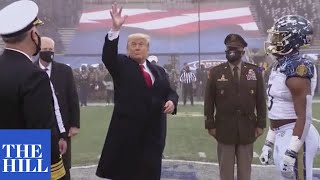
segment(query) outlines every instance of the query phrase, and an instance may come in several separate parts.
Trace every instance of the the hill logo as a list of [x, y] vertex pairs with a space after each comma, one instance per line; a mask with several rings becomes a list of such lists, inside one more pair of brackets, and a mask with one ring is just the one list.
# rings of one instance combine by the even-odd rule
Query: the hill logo
[[29, 179], [38, 180], [50, 180], [50, 160], [51, 156], [50, 151], [51, 146], [50, 143], [50, 130], [0, 130], [0, 137], [2, 137], [0, 140], [0, 179], [3, 180]]

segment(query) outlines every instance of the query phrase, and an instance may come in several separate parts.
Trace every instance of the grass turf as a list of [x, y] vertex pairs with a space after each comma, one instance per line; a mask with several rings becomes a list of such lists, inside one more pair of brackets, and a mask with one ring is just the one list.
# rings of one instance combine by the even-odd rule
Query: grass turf
[[[169, 159], [190, 160], [212, 162], [217, 162], [216, 149], [216, 141], [210, 136], [204, 128], [203, 106], [199, 105], [191, 106], [179, 106], [179, 110], [176, 116], [168, 115], [168, 124], [167, 141], [164, 156]], [[104, 142], [111, 117], [113, 109], [113, 106], [100, 107], [96, 106], [97, 107], [81, 107], [81, 127], [79, 135], [74, 138], [72, 142], [72, 161], [74, 166], [93, 164], [97, 164]], [[264, 135], [257, 139], [254, 145], [254, 152], [260, 153], [267, 132], [265, 131]], [[320, 104], [316, 103], [313, 107], [313, 117], [320, 120]], [[320, 167], [320, 157], [317, 157], [314, 163], [316, 167]], [[314, 121], [313, 123], [320, 132], [320, 123]], [[254, 158], [253, 164], [254, 163], [260, 164], [258, 158]], [[206, 157], [200, 157], [199, 152], [205, 153]]]

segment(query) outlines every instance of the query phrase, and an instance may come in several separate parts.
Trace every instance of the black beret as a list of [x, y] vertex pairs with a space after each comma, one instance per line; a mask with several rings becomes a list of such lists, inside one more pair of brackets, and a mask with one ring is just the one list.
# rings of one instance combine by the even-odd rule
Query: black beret
[[224, 43], [227, 46], [231, 46], [242, 47], [244, 47], [242, 48], [247, 47], [247, 43], [246, 42], [240, 35], [236, 34], [230, 34], [226, 36]]

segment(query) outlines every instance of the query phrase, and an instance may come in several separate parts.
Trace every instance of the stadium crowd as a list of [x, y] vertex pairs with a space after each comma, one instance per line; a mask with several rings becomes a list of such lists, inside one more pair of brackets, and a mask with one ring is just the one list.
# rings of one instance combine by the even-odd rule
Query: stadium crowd
[[[73, 69], [74, 76], [79, 96], [81, 106], [86, 106], [88, 101], [91, 102], [100, 102], [107, 103], [107, 105], [113, 104], [113, 92], [114, 88], [111, 76], [103, 64], [99, 64], [98, 66], [88, 65], [83, 65], [79, 68]], [[204, 97], [204, 92], [207, 81], [208, 71], [209, 68], [202, 66], [194, 71], [189, 71], [190, 75], [184, 73], [188, 70], [188, 65], [186, 62], [180, 72], [172, 68], [164, 67], [168, 74], [171, 87], [178, 92], [182, 100], [184, 99], [184, 87], [186, 87], [190, 88], [187, 95], [187, 101], [191, 100], [191, 98], [197, 101], [202, 101]], [[267, 63], [259, 61], [258, 65], [260, 66], [263, 73], [267, 70]], [[194, 74], [195, 79], [191, 78]], [[186, 84], [190, 84], [190, 87]]]
[[251, 4], [256, 8], [258, 15], [259, 21], [263, 23], [262, 24], [264, 32], [272, 26], [274, 21], [285, 15], [291, 14], [294, 15], [300, 15], [308, 19], [313, 24], [315, 35], [317, 31], [318, 33], [319, 27], [319, 15], [318, 17], [319, 12], [318, 12], [316, 0], [298, 0], [294, 3], [290, 0], [285, 0], [281, 1], [275, 0], [251, 0]]
[[[88, 101], [93, 102], [106, 102], [108, 105], [113, 103], [113, 92], [114, 88], [111, 76], [103, 64], [99, 64], [98, 66], [87, 65], [83, 65], [79, 68], [73, 69], [74, 76], [77, 87], [78, 92], [81, 106], [86, 106]], [[203, 100], [206, 80], [207, 74], [207, 70], [203, 68], [198, 68], [194, 74], [196, 76], [196, 80], [188, 83], [191, 83], [192, 91], [192, 97], [193, 95], [199, 100]], [[182, 91], [183, 84], [185, 84], [188, 78], [182, 78], [183, 73], [186, 69], [186, 65], [184, 66], [180, 73], [174, 69], [166, 69], [169, 77], [170, 84], [172, 88], [178, 91]]]

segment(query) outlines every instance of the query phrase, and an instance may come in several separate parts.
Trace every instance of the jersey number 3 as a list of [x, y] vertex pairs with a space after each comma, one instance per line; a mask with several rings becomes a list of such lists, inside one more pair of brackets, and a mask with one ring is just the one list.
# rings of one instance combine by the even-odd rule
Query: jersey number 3
[[273, 101], [274, 97], [270, 95], [270, 90], [272, 86], [272, 84], [268, 84], [268, 88], [267, 92], [268, 96], [268, 102], [269, 100], [268, 105], [268, 110], [270, 111], [273, 105]]

